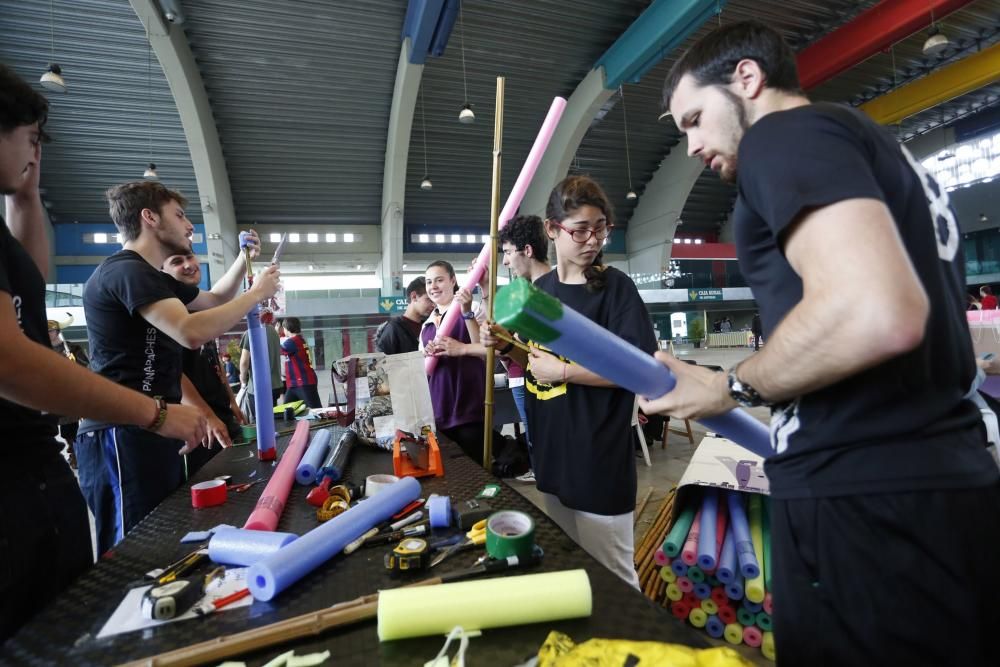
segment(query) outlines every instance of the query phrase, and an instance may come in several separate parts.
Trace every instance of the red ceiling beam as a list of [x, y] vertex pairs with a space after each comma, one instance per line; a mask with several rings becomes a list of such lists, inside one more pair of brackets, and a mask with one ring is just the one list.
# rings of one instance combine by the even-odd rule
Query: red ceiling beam
[[845, 71], [901, 40], [929, 26], [932, 12], [936, 21], [972, 2], [972, 0], [884, 0], [860, 15], [854, 20], [817, 41], [799, 53], [797, 59], [800, 80], [804, 89], [809, 90]]

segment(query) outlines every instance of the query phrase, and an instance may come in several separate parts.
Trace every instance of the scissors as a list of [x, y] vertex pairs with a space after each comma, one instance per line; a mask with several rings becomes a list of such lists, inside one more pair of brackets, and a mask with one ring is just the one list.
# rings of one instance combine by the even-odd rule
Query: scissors
[[466, 533], [466, 538], [440, 552], [431, 562], [430, 567], [436, 566], [452, 555], [473, 546], [480, 546], [486, 543], [486, 527], [487, 519], [483, 519], [473, 525], [470, 531]]

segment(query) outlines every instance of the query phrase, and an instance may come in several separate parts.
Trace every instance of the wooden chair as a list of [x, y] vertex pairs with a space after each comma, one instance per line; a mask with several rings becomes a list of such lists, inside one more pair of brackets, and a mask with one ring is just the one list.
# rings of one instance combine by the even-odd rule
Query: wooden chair
[[694, 444], [694, 439], [691, 425], [688, 419], [683, 420], [684, 424], [684, 428], [670, 426], [670, 418], [666, 416], [664, 423], [661, 448], [665, 449], [667, 445], [668, 432], [684, 436], [688, 438], [690, 444]]

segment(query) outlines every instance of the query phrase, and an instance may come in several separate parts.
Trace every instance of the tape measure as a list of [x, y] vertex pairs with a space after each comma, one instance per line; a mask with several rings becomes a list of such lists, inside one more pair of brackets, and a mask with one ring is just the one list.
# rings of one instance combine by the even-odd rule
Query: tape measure
[[386, 569], [397, 571], [408, 571], [425, 569], [429, 563], [429, 551], [427, 541], [417, 538], [409, 538], [404, 540], [389, 553], [385, 555], [384, 562]]
[[187, 612], [203, 595], [203, 587], [189, 579], [178, 579], [169, 583], [159, 586], [154, 586], [144, 594], [141, 603], [141, 613], [144, 618], [154, 620], [168, 620]]

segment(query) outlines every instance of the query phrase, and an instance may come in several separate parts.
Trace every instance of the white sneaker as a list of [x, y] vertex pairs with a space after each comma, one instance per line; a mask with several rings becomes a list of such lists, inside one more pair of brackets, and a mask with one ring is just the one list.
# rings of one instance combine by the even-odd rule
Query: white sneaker
[[514, 478], [516, 481], [526, 483], [535, 483], [536, 481], [534, 472], [531, 469], [524, 474], [523, 474]]

